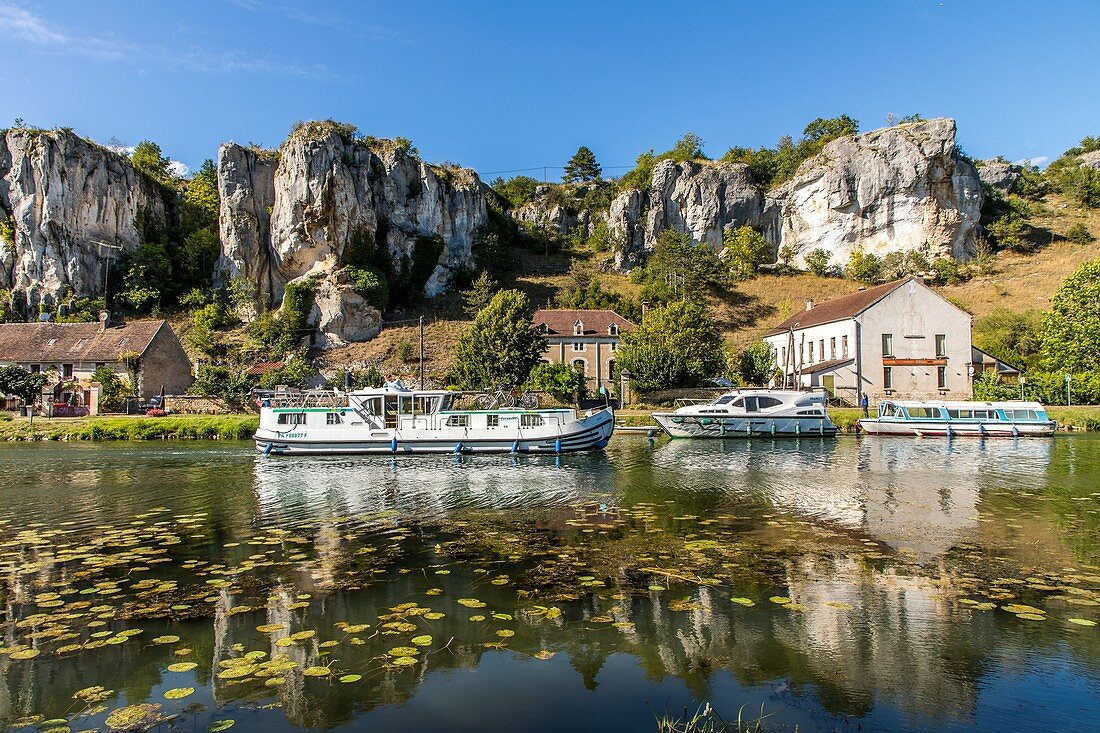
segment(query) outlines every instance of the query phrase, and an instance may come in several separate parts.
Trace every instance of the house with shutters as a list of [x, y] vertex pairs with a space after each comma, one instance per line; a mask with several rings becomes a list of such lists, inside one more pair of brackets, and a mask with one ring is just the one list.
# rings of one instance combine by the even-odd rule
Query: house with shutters
[[588, 380], [590, 390], [594, 392], [601, 386], [610, 391], [614, 386], [615, 357], [619, 346], [621, 334], [634, 330], [633, 323], [611, 310], [563, 309], [545, 309], [534, 312], [533, 321], [534, 328], [547, 337], [548, 344], [542, 358], [544, 362], [569, 364], [583, 372]]
[[60, 323], [54, 322], [0, 323], [0, 366], [16, 364], [32, 372], [47, 372], [52, 377], [45, 389], [51, 393], [45, 397], [59, 404], [93, 407], [93, 373], [100, 367], [110, 368], [128, 383], [136, 375], [135, 394], [143, 399], [149, 399], [164, 390], [166, 394], [182, 394], [193, 382], [191, 362], [170, 325], [165, 320], [137, 320], [123, 323]]
[[971, 316], [932, 290], [918, 277], [910, 277], [816, 304], [809, 300], [804, 308], [764, 335], [764, 339], [773, 349], [777, 369], [788, 386], [817, 387], [854, 405], [865, 392], [872, 401], [890, 397], [921, 399], [971, 399], [975, 365], [971, 339]]

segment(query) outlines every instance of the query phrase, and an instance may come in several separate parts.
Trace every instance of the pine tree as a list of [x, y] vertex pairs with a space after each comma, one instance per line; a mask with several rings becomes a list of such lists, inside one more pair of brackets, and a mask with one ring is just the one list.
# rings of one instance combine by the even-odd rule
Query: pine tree
[[493, 277], [485, 271], [480, 274], [473, 282], [469, 290], [462, 291], [463, 309], [468, 316], [475, 317], [491, 301], [499, 286]]
[[563, 181], [567, 183], [576, 182], [582, 182], [601, 179], [602, 170], [593, 152], [585, 146], [581, 146], [567, 163], [563, 177]]

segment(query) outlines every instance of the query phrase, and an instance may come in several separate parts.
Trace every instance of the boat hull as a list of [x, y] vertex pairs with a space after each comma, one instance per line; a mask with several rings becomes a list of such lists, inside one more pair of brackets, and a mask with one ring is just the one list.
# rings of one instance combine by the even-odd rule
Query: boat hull
[[858, 431], [870, 435], [896, 435], [922, 437], [926, 436], [955, 437], [1043, 437], [1053, 435], [1057, 426], [1054, 421], [1022, 423], [1012, 423], [1003, 421], [989, 422], [950, 422], [939, 420], [922, 421], [919, 425], [912, 422], [881, 420], [874, 418], [865, 418], [857, 422]]
[[672, 413], [654, 413], [653, 418], [673, 438], [687, 438], [792, 437], [833, 436], [839, 431], [827, 416], [752, 417], [744, 416], [726, 416], [702, 417]]
[[523, 430], [521, 435], [512, 431], [468, 433], [441, 434], [449, 431], [427, 430], [368, 430], [366, 435], [344, 435], [328, 437], [291, 436], [264, 429], [258, 430], [255, 436], [257, 450], [267, 455], [339, 455], [372, 454], [400, 455], [413, 454], [555, 454], [604, 449], [614, 431], [614, 414], [608, 407], [564, 425], [561, 429]]

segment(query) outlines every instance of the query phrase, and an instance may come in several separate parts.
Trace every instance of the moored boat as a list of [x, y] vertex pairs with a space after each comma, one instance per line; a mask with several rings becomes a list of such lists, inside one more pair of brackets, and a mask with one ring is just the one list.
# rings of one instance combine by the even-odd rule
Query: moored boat
[[856, 425], [860, 432], [878, 435], [1009, 437], [1053, 435], [1057, 424], [1048, 417], [1042, 405], [1036, 402], [1018, 401], [992, 402], [962, 401], [916, 401], [886, 400], [879, 404], [878, 417], [860, 419]]
[[826, 393], [795, 390], [748, 389], [731, 391], [708, 403], [687, 405], [672, 412], [654, 413], [653, 417], [668, 434], [677, 438], [715, 438], [835, 435], [838, 429], [827, 415]]
[[315, 393], [287, 403], [261, 407], [260, 424], [255, 436], [257, 449], [266, 454], [551, 453], [555, 454], [605, 448], [614, 428], [614, 416], [610, 407], [580, 413], [573, 409], [459, 409], [460, 393], [442, 390], [407, 390], [388, 387], [320, 397]]

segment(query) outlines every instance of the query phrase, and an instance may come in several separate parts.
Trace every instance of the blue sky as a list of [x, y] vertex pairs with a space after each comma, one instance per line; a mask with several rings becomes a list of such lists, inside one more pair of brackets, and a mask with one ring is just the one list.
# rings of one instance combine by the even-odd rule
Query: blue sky
[[214, 0], [123, 2], [116, 0], [0, 0], [0, 44], [7, 60], [0, 67], [0, 127], [19, 117], [38, 127], [69, 126], [96, 140], [158, 141], [168, 155], [194, 168], [225, 140], [278, 145], [296, 120], [329, 117], [354, 123], [367, 134], [410, 137], [426, 159], [472, 165], [489, 178], [497, 171], [562, 164], [581, 143], [590, 146], [611, 175], [619, 173], [647, 148], [666, 149], [686, 130], [703, 136], [708, 154], [719, 157], [730, 145], [772, 145], [782, 133], [796, 135], [811, 118], [848, 113], [866, 130], [883, 125], [889, 113], [956, 117], [962, 146], [976, 157], [1051, 159], [1086, 135], [1100, 134], [1100, 53], [1095, 35], [1100, 25], [1100, 1], [916, 0], [721, 2], [485, 2]]

